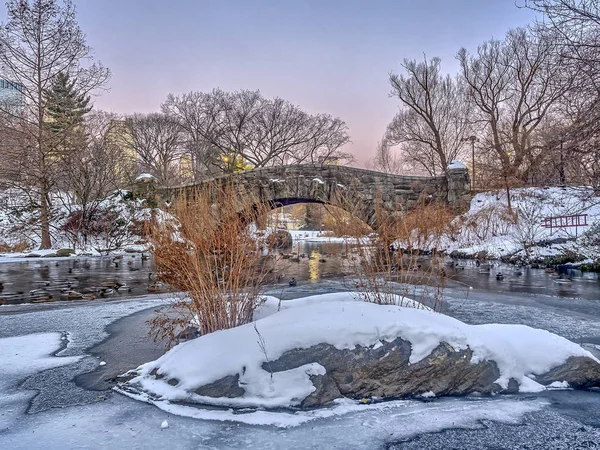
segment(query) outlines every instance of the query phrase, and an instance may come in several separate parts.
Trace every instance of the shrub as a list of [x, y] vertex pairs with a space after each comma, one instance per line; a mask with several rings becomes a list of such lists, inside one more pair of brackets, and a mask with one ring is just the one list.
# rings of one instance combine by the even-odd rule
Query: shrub
[[251, 321], [253, 312], [258, 305], [261, 284], [270, 269], [267, 243], [264, 237], [257, 234], [247, 225], [269, 209], [269, 205], [263, 205], [235, 184], [221, 185], [212, 184], [188, 193], [183, 192], [169, 211], [174, 220], [157, 215], [149, 228], [149, 234], [154, 253], [157, 280], [185, 294], [168, 309], [158, 314], [152, 321], [154, 338], [176, 342], [179, 331], [192, 326], [201, 334], [234, 327]]

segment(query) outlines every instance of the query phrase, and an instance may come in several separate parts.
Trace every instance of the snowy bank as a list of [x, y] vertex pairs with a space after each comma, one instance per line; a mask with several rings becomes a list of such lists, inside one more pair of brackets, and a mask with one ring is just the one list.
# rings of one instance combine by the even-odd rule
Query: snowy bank
[[[449, 231], [442, 237], [441, 241], [431, 245], [449, 253], [453, 252], [467, 256], [484, 254], [491, 258], [513, 256], [531, 260], [554, 257], [567, 253], [578, 253], [585, 257], [592, 257], [580, 242], [581, 235], [600, 221], [600, 198], [590, 186], [573, 186], [569, 187], [521, 188], [511, 190], [511, 204], [514, 215], [508, 213], [506, 191], [492, 191], [476, 194], [471, 202], [469, 211], [457, 217], [452, 223]], [[551, 217], [577, 215], [587, 214], [588, 227], [548, 228], [543, 227], [543, 220]]]
[[347, 236], [331, 236], [329, 232], [314, 231], [304, 230], [286, 230], [291, 234], [293, 242], [299, 241], [303, 241], [313, 243], [321, 242], [322, 243], [356, 243], [356, 238]]
[[[51, 195], [50, 222], [53, 250], [49, 252], [34, 251], [40, 246], [40, 220], [39, 211], [23, 191], [16, 189], [0, 190], [0, 253], [6, 257], [24, 257], [31, 254], [43, 256], [61, 249], [74, 249], [76, 254], [97, 255], [122, 251], [126, 248], [143, 251], [148, 248], [144, 235], [144, 222], [152, 215], [152, 210], [143, 199], [136, 198], [131, 191], [119, 190], [110, 193], [106, 198], [87, 204], [85, 212], [73, 196], [64, 192], [56, 192]], [[155, 209], [156, 216], [160, 219], [165, 213]]]
[[[161, 406], [168, 405], [172, 413], [185, 414], [187, 406], [172, 403], [189, 403], [241, 408], [313, 407], [346, 398], [386, 399], [410, 396], [505, 392], [539, 392], [555, 381], [581, 380], [564, 368], [574, 365], [585, 368], [584, 382], [576, 381], [570, 385], [600, 385], [600, 364], [591, 354], [572, 342], [546, 331], [519, 325], [469, 325], [431, 310], [392, 305], [379, 305], [357, 301], [354, 293], [338, 293], [294, 302], [283, 302], [274, 311], [274, 298], [267, 299], [268, 310], [258, 314], [259, 321], [232, 329], [216, 332], [178, 345], [157, 360], [143, 365], [130, 374], [132, 378], [118, 389], [123, 393]], [[559, 380], [547, 374], [557, 368]]]

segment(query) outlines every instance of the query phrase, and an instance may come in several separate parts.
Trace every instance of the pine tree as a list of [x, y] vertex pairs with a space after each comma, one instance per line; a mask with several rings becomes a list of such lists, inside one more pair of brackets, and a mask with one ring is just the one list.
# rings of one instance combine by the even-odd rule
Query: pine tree
[[46, 125], [50, 131], [57, 133], [71, 132], [81, 124], [85, 115], [92, 109], [90, 96], [80, 92], [76, 86], [76, 80], [71, 80], [69, 73], [61, 72], [56, 75], [50, 87], [45, 93], [46, 106], [45, 115], [45, 119]]

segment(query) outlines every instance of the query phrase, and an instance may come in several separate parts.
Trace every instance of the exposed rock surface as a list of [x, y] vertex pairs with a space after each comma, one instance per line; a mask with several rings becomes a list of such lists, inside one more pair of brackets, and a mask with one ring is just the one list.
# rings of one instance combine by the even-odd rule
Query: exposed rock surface
[[536, 382], [546, 385], [556, 381], [567, 381], [571, 387], [578, 388], [600, 388], [600, 364], [589, 358], [583, 357], [570, 357], [564, 364], [554, 368], [548, 372], [535, 378]]
[[[343, 396], [356, 399], [369, 398], [387, 399], [416, 396], [431, 392], [437, 395], [462, 395], [472, 393], [509, 393], [518, 392], [518, 383], [512, 378], [505, 389], [494, 382], [501, 376], [495, 361], [470, 362], [473, 355], [470, 349], [456, 351], [449, 345], [442, 342], [430, 355], [414, 364], [409, 363], [411, 344], [400, 337], [391, 342], [385, 342], [370, 348], [358, 346], [351, 350], [340, 350], [329, 344], [321, 344], [304, 349], [295, 349], [287, 352], [275, 361], [263, 365], [263, 369], [279, 372], [316, 362], [326, 368], [326, 374], [309, 377], [316, 389], [302, 401], [301, 407], [317, 407]], [[588, 357], [571, 357], [564, 364], [536, 377], [535, 381], [543, 385], [558, 381], [567, 381], [571, 387], [580, 388], [600, 387], [600, 364]], [[202, 387], [195, 392], [200, 395], [214, 397], [242, 397], [245, 391], [238, 383], [240, 377], [236, 376], [228, 376]]]
[[230, 398], [241, 397], [245, 392], [243, 388], [239, 386], [239, 374], [234, 376], [230, 375], [214, 382], [201, 387], [196, 390], [196, 394], [203, 396], [214, 397], [225, 397]]

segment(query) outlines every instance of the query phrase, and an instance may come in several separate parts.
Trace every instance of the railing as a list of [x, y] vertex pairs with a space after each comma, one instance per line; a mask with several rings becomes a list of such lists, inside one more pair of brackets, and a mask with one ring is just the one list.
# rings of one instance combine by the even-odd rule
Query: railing
[[584, 227], [588, 226], [587, 219], [587, 214], [579, 214], [575, 215], [569, 215], [561, 216], [547, 217], [542, 220], [542, 226], [545, 228], [549, 228], [552, 235], [553, 229], [558, 228], [556, 229], [575, 227], [577, 236], [579, 226], [580, 227]]

